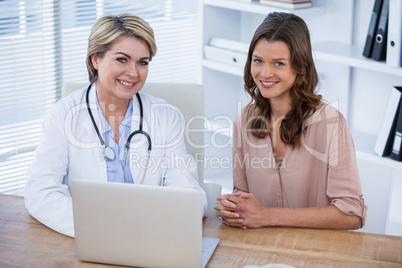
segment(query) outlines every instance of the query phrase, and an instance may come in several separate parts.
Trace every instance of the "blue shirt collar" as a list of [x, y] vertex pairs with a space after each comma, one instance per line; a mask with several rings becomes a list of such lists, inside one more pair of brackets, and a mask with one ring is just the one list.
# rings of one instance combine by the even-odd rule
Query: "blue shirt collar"
[[[133, 110], [133, 99], [131, 98], [123, 121], [121, 125], [119, 126], [119, 130], [123, 137], [127, 138], [130, 132], [131, 128], [131, 121]], [[106, 137], [106, 134], [110, 134], [114, 137], [114, 132], [111, 128], [109, 124], [106, 120], [103, 114], [99, 103], [98, 98], [96, 98], [97, 107], [100, 120], [101, 124], [101, 130], [103, 137]]]

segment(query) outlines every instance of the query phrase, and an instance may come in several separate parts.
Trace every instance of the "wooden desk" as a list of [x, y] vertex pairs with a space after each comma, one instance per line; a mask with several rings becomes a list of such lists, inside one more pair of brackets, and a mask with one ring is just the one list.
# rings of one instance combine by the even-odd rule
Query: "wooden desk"
[[[204, 220], [204, 236], [221, 238], [220, 242], [209, 262], [208, 267], [242, 267], [246, 265], [264, 265], [270, 263], [281, 263], [299, 267], [402, 267], [402, 237], [381, 235], [349, 231], [320, 230], [291, 228], [268, 228], [243, 230], [222, 225], [219, 219], [208, 218]], [[112, 267], [107, 265], [93, 264], [78, 261], [75, 256], [74, 239], [62, 235], [46, 227], [31, 217], [25, 208], [23, 198], [15, 196], [0, 195], [0, 267]]]

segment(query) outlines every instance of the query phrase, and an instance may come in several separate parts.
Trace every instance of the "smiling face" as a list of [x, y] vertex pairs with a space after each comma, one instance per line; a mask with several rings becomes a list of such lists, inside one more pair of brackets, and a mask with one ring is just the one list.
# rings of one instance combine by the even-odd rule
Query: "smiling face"
[[290, 105], [291, 102], [289, 90], [293, 85], [297, 74], [296, 73], [291, 64], [291, 57], [289, 48], [286, 43], [279, 41], [268, 42], [265, 38], [261, 38], [256, 44], [252, 54], [251, 67], [251, 74], [262, 96], [270, 100], [271, 104], [275, 103], [279, 104]]
[[116, 104], [127, 103], [133, 96], [135, 94], [141, 90], [146, 80], [148, 73], [148, 66], [150, 59], [150, 52], [148, 44], [144, 41], [133, 37], [123, 37], [123, 38], [116, 40], [108, 51], [100, 58], [96, 53], [91, 56], [92, 63], [98, 74], [98, 78], [96, 82], [96, 86], [99, 100], [105, 101], [107, 103], [112, 103]]

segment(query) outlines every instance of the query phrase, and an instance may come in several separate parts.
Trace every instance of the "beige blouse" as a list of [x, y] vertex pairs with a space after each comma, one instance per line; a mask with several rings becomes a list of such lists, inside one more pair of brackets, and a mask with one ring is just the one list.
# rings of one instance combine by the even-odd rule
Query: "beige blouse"
[[276, 137], [271, 139], [270, 135], [263, 139], [254, 138], [247, 128], [245, 109], [235, 118], [233, 133], [233, 169], [234, 191], [243, 191], [253, 193], [264, 207], [299, 208], [325, 206], [332, 204], [345, 214], [359, 216], [362, 220], [362, 227], [365, 223], [367, 207], [364, 202], [356, 160], [355, 150], [351, 134], [346, 121], [342, 114], [330, 105], [321, 103], [314, 114], [308, 118], [305, 124], [307, 128], [302, 137], [301, 146], [294, 149], [288, 148], [284, 157], [276, 163], [272, 148]]

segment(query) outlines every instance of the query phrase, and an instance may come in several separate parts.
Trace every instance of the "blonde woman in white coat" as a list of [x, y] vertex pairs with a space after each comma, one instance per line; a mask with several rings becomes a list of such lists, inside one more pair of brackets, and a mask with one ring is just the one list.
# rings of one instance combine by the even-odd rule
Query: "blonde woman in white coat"
[[[89, 86], [73, 93], [55, 104], [44, 120], [42, 134], [35, 158], [30, 169], [24, 195], [26, 206], [31, 215], [47, 226], [60, 233], [74, 237], [74, 230], [70, 182], [76, 179], [118, 182], [200, 189], [203, 196], [203, 214], [206, 209], [206, 200], [205, 193], [199, 185], [195, 163], [191, 156], [187, 154], [182, 133], [182, 122], [177, 112], [162, 100], [144, 93], [139, 93], [146, 81], [149, 63], [156, 52], [156, 46], [152, 29], [143, 19], [130, 14], [124, 14], [117, 16], [104, 16], [95, 22], [88, 40], [87, 65], [90, 82]], [[129, 150], [125, 153], [125, 146], [130, 134], [141, 129], [142, 133], [131, 137]], [[152, 149], [147, 158], [151, 143]]]

